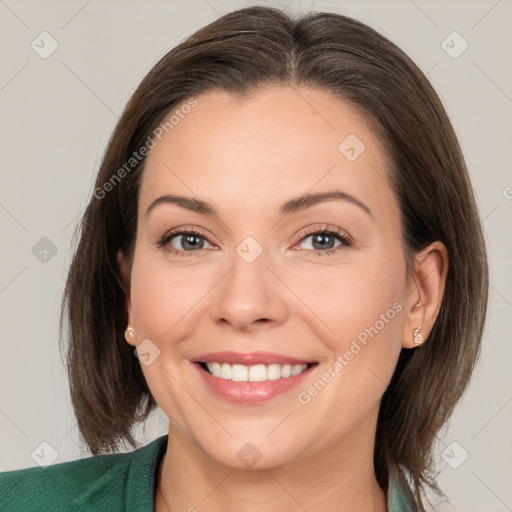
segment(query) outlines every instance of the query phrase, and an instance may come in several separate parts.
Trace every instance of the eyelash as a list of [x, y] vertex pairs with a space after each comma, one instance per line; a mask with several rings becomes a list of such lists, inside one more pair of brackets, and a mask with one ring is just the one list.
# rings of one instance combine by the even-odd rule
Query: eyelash
[[[323, 229], [313, 228], [304, 232], [298, 243], [293, 246], [295, 247], [301, 244], [305, 239], [313, 235], [317, 235], [324, 234], [333, 236], [339, 240], [341, 244], [331, 249], [322, 251], [318, 250], [307, 250], [317, 256], [325, 256], [333, 253], [344, 247], [350, 247], [353, 242], [352, 238], [345, 232], [335, 227], [326, 227]], [[155, 244], [158, 249], [163, 248], [174, 254], [181, 256], [191, 256], [200, 251], [185, 251], [177, 250], [171, 247], [166, 247], [173, 238], [183, 235], [194, 235], [204, 239], [210, 243], [205, 233], [192, 227], [191, 229], [172, 231], [159, 238]]]

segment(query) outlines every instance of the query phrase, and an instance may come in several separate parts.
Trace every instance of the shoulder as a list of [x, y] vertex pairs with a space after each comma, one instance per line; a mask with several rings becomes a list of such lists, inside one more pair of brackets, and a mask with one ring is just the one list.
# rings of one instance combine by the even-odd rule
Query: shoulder
[[94, 456], [44, 467], [33, 467], [0, 473], [0, 510], [27, 512], [34, 511], [42, 512], [106, 510], [113, 511], [124, 510], [127, 503], [137, 501], [152, 502], [153, 479], [159, 457], [165, 450], [167, 436], [163, 436], [148, 444], [129, 453]]
[[[122, 497], [122, 483], [125, 479], [126, 473], [130, 463], [130, 454], [115, 454], [90, 457], [69, 462], [55, 464], [47, 467], [35, 467], [11, 471], [0, 474], [0, 509], [4, 507], [9, 510], [66, 510], [80, 509], [80, 504], [86, 502], [90, 504], [92, 500], [99, 505], [103, 505], [104, 498], [114, 504], [120, 501]], [[108, 495], [104, 492], [108, 489]]]

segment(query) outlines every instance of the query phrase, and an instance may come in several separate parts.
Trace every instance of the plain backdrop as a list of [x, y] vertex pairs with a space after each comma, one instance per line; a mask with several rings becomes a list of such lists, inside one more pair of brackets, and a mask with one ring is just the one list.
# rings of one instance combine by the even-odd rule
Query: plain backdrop
[[[294, 14], [306, 10], [331, 11], [351, 16], [375, 28], [401, 47], [424, 71], [440, 95], [460, 139], [474, 185], [488, 243], [491, 277], [491, 293], [481, 359], [468, 391], [450, 422], [439, 438], [436, 461], [440, 484], [451, 500], [439, 510], [463, 512], [504, 512], [512, 510], [512, 274], [511, 270], [512, 172], [512, 0], [432, 1], [421, 0], [361, 1], [254, 2], [233, 0], [129, 1], [72, 0], [60, 1], [1, 0], [0, 5], [0, 142], [0, 223], [1, 227], [0, 316], [0, 471], [37, 465], [33, 454], [42, 449], [54, 450], [57, 463], [89, 455], [79, 444], [63, 362], [59, 351], [57, 331], [60, 300], [71, 257], [71, 236], [92, 192], [93, 184], [107, 142], [124, 106], [141, 79], [161, 56], [195, 30], [231, 10], [255, 4], [279, 6]], [[137, 434], [143, 444], [167, 432], [167, 419], [159, 410]]]

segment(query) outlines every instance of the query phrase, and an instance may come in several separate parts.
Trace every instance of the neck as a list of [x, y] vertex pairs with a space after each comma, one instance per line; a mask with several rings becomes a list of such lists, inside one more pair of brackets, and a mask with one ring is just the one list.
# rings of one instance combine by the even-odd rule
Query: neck
[[331, 510], [342, 512], [387, 512], [386, 492], [377, 484], [373, 467], [373, 452], [376, 418], [359, 426], [333, 446], [329, 446], [311, 456], [296, 459], [291, 463], [266, 470], [240, 470], [224, 466], [211, 458], [192, 440], [170, 424], [167, 451], [163, 459], [161, 477], [158, 483], [155, 512], [189, 511], [194, 512], [216, 512], [220, 510], [227, 512], [281, 512], [293, 509], [320, 512]]

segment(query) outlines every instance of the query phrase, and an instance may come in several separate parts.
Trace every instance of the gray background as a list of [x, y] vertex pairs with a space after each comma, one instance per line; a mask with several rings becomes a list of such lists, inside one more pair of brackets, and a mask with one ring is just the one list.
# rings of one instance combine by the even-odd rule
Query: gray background
[[[436, 454], [439, 482], [451, 500], [440, 511], [512, 512], [512, 340], [511, 214], [512, 210], [512, 0], [432, 1], [427, 0], [266, 2], [207, 0], [130, 2], [0, 0], [0, 49], [2, 57], [0, 73], [0, 141], [0, 216], [1, 258], [0, 281], [1, 358], [0, 381], [0, 471], [37, 465], [39, 457], [54, 457], [57, 463], [88, 455], [80, 446], [68, 392], [68, 386], [57, 338], [59, 303], [71, 256], [71, 235], [90, 195], [105, 145], [125, 104], [143, 76], [161, 56], [190, 33], [228, 11], [257, 3], [284, 7], [292, 13], [310, 9], [340, 12], [370, 24], [405, 50], [426, 73], [443, 100], [460, 139], [475, 188], [489, 249], [492, 287], [482, 357], [467, 394], [440, 437]], [[159, 410], [137, 435], [143, 444], [166, 432], [167, 420]], [[52, 41], [41, 32], [47, 31], [59, 46], [47, 59], [39, 55], [50, 50]], [[452, 58], [464, 48], [464, 40], [470, 45], [459, 57]]]

